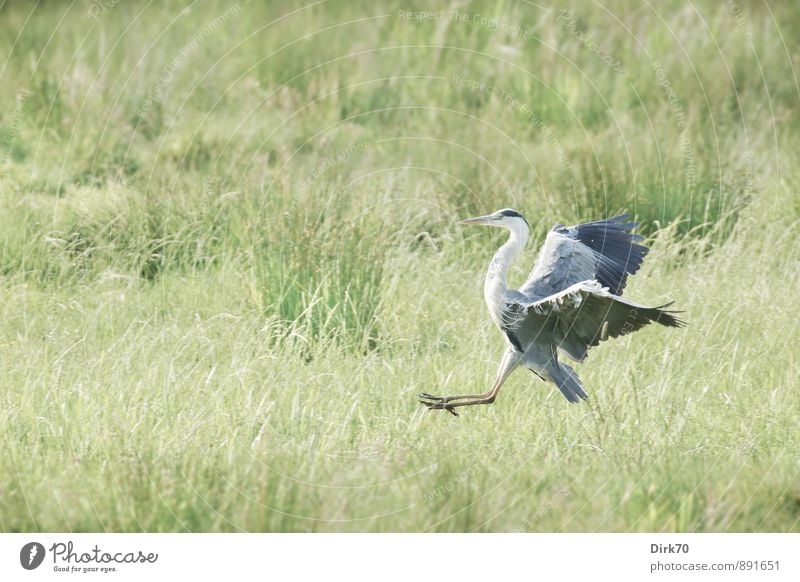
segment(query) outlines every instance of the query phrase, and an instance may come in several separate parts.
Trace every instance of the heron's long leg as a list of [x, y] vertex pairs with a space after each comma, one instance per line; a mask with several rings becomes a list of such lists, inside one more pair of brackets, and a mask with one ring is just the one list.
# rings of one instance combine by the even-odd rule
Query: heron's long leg
[[501, 387], [508, 377], [516, 368], [519, 364], [521, 360], [521, 354], [512, 348], [510, 346], [505, 353], [499, 367], [494, 381], [490, 389], [485, 394], [471, 395], [464, 395], [445, 397], [438, 397], [428, 394], [422, 394], [419, 396], [425, 400], [419, 401], [432, 409], [445, 409], [456, 415], [453, 409], [456, 407], [480, 404], [489, 404], [494, 401]]
[[459, 400], [470, 399], [480, 399], [488, 397], [492, 390], [491, 388], [488, 392], [482, 394], [462, 395], [458, 395], [443, 397], [432, 395], [428, 393], [420, 393], [418, 397], [433, 401], [445, 403], [451, 402]]

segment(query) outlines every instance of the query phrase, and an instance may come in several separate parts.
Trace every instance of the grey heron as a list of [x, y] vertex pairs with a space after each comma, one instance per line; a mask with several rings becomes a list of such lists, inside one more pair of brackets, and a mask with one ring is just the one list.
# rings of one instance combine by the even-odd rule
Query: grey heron
[[506, 208], [487, 215], [463, 220], [459, 223], [507, 228], [511, 235], [493, 257], [485, 277], [484, 296], [492, 319], [504, 334], [507, 345], [494, 381], [487, 393], [441, 397], [426, 393], [420, 394], [420, 402], [430, 409], [444, 409], [457, 416], [456, 407], [493, 403], [502, 385], [513, 371], [521, 365], [529, 369], [544, 381], [554, 384], [570, 403], [589, 398], [575, 370], [559, 360], [559, 353], [579, 363], [586, 359], [589, 348], [611, 337], [617, 337], [637, 330], [652, 322], [671, 327], [680, 327], [685, 324], [674, 315], [679, 312], [665, 310], [671, 303], [655, 307], [648, 307], [621, 298], [627, 276], [636, 273], [649, 249], [637, 243], [643, 237], [631, 233], [638, 223], [627, 221], [627, 214], [569, 227], [558, 224], [548, 234], [535, 265], [526, 282], [517, 290], [507, 288], [506, 275], [510, 264], [525, 246], [529, 233], [528, 223], [522, 215], [513, 209]]

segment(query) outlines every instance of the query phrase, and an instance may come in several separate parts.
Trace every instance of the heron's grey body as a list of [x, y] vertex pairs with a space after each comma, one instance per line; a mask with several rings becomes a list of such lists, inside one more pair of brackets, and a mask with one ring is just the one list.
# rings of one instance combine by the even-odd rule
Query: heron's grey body
[[510, 232], [509, 240], [494, 254], [485, 278], [484, 295], [492, 319], [504, 334], [507, 346], [492, 388], [486, 394], [444, 397], [422, 394], [422, 402], [431, 408], [448, 410], [455, 415], [455, 407], [493, 402], [502, 383], [521, 364], [543, 379], [553, 383], [571, 403], [589, 397], [574, 369], [560, 361], [559, 354], [579, 362], [585, 360], [589, 348], [606, 339], [635, 331], [653, 321], [666, 326], [680, 327], [683, 323], [663, 307], [648, 307], [625, 300], [621, 296], [628, 276], [637, 272], [648, 249], [636, 242], [642, 237], [630, 233], [637, 223], [626, 222], [627, 215], [568, 227], [557, 225], [548, 234], [534, 268], [527, 280], [519, 289], [508, 289], [506, 275], [510, 263], [525, 247], [529, 230], [525, 218], [512, 209], [503, 209], [493, 214], [466, 220], [461, 223], [506, 227]]

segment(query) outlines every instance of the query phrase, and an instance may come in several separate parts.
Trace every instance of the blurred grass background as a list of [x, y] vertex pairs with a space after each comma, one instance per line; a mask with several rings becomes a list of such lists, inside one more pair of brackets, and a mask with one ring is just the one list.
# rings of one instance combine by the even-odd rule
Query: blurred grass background
[[[525, 2], [351, 2], [285, 3], [3, 2], [0, 7], [0, 292], [4, 317], [0, 332], [0, 531], [250, 531], [797, 531], [800, 517], [800, 421], [797, 320], [800, 200], [798, 7], [780, 2], [666, 2], [650, 5], [620, 0], [591, 5], [536, 5]], [[525, 213], [534, 231], [529, 251], [512, 272], [512, 285], [525, 277], [537, 246], [551, 226], [629, 211], [639, 220], [653, 252], [626, 292], [641, 303], [675, 300], [691, 325], [685, 330], [650, 329], [596, 348], [580, 372], [593, 398], [576, 408], [530, 375], [516, 373], [493, 406], [468, 411], [458, 419], [421, 410], [415, 394], [483, 391], [492, 379], [503, 341], [487, 318], [481, 295], [482, 271], [503, 234], [455, 226], [456, 219], [508, 206]]]

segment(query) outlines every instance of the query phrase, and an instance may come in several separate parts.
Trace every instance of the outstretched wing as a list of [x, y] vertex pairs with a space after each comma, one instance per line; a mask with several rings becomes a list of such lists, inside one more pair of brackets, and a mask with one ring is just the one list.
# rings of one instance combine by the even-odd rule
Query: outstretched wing
[[627, 301], [613, 294], [596, 281], [582, 281], [556, 294], [528, 304], [513, 302], [506, 303], [505, 321], [509, 331], [525, 349], [535, 342], [551, 342], [574, 360], [581, 361], [586, 357], [589, 348], [611, 337], [617, 337], [637, 330], [652, 322], [672, 327], [680, 327], [685, 324], [674, 316], [676, 312], [664, 310], [669, 304], [656, 307], [648, 307]]
[[549, 232], [536, 264], [528, 279], [519, 291], [532, 300], [553, 295], [581, 281], [595, 280], [615, 295], [621, 295], [626, 283], [627, 276], [637, 271], [649, 249], [635, 242], [643, 238], [639, 235], [629, 233], [637, 226], [637, 222], [626, 222], [628, 215], [624, 214], [613, 218], [566, 227], [558, 225]]

